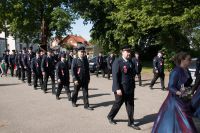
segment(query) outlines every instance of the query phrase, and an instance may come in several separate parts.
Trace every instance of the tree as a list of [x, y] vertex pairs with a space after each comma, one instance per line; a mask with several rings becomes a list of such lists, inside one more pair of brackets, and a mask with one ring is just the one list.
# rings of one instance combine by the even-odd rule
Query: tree
[[[94, 25], [91, 31], [93, 39], [100, 43], [104, 47], [109, 45], [109, 47], [118, 48], [122, 45], [127, 44], [136, 45], [142, 45], [139, 43], [144, 42], [148, 45], [157, 44], [162, 45], [170, 49], [171, 48], [176, 51], [185, 50], [189, 49], [189, 42], [187, 37], [193, 27], [199, 26], [200, 22], [199, 20], [200, 16], [200, 1], [176, 0], [168, 0], [170, 1], [162, 0], [101, 0], [78, 0], [73, 2], [73, 9], [84, 18], [88, 21], [91, 21]], [[144, 45], [144, 43], [141, 44]]]
[[109, 18], [108, 17], [111, 12], [116, 9], [116, 8], [112, 1], [110, 0], [78, 0], [74, 1], [71, 1], [71, 7], [75, 13], [76, 12], [79, 15], [84, 19], [85, 19], [85, 23], [90, 22], [93, 24], [93, 28], [91, 30], [91, 35], [93, 44], [96, 44], [101, 46], [104, 50], [104, 52], [112, 51], [119, 52], [119, 46], [120, 48], [119, 42], [118, 40], [114, 38], [114, 36], [116, 28], [116, 23]]
[[200, 30], [197, 26], [197, 28], [194, 28], [191, 35], [190, 37], [189, 35], [191, 47], [196, 51], [199, 51], [200, 49]]
[[[34, 38], [40, 38], [43, 48], [46, 49], [47, 44], [48, 40], [53, 34], [61, 36], [71, 30], [71, 26], [70, 25], [73, 21], [75, 19], [74, 15], [70, 10], [68, 3], [63, 0], [54, 0], [56, 1], [48, 0], [33, 0], [35, 1], [29, 0], [7, 0], [8, 2], [12, 4], [9, 5], [10, 10], [8, 11], [11, 17], [10, 22], [9, 20], [10, 31], [13, 35], [19, 38], [23, 41], [27, 43], [31, 43], [29, 42]], [[1, 5], [5, 6], [5, 2]], [[0, 16], [0, 20], [4, 18]], [[3, 13], [6, 14], [6, 12]]]

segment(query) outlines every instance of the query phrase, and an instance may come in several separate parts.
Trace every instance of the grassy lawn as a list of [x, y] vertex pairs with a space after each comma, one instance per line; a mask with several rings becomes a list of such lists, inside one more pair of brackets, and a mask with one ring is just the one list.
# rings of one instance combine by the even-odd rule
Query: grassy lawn
[[152, 73], [152, 66], [153, 66], [151, 61], [143, 61], [142, 64], [143, 66], [142, 73], [148, 73], [146, 74]]

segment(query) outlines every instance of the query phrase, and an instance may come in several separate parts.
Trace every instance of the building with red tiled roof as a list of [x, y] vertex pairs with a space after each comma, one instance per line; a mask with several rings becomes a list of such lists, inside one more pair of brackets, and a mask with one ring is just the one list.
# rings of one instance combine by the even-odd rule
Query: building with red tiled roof
[[67, 35], [67, 36], [63, 38], [55, 37], [52, 42], [51, 44], [51, 48], [55, 48], [59, 46], [63, 48], [72, 47], [74, 48], [79, 46], [82, 45], [86, 46], [87, 47], [92, 45], [86, 40], [82, 37], [81, 36], [73, 35]]
[[[100, 48], [97, 48], [82, 37], [81, 36], [73, 35], [67, 35], [67, 36], [63, 38], [57, 37], [56, 37], [53, 39], [50, 47], [54, 49], [60, 48], [61, 50], [61, 48], [68, 49], [68, 50], [71, 49], [75, 48], [82, 45], [86, 47], [86, 49], [87, 53], [88, 53], [93, 56], [94, 54], [96, 55], [98, 53], [99, 49]], [[97, 49], [97, 52], [94, 52], [96, 51]]]
[[67, 37], [63, 38], [61, 42], [59, 43], [61, 46], [65, 45], [69, 45], [73, 47], [78, 47], [76, 46], [83, 45], [87, 46], [91, 45], [88, 41], [83, 38], [83, 37], [75, 35], [68, 35]]

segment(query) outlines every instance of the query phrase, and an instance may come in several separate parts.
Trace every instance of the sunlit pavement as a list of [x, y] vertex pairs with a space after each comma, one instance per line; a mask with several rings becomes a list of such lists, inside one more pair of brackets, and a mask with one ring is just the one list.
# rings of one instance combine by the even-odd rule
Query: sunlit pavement
[[[94, 111], [88, 111], [83, 108], [82, 92], [79, 92], [79, 99], [77, 103], [79, 107], [72, 107], [71, 102], [68, 101], [63, 88], [63, 92], [60, 97], [60, 100], [56, 100], [55, 95], [52, 95], [50, 90], [45, 94], [39, 89], [34, 91], [33, 87], [29, 86], [25, 83], [23, 83], [16, 78], [6, 77], [0, 78], [0, 133], [69, 133], [126, 133], [130, 132], [139, 133], [147, 133], [151, 132], [151, 129], [157, 113], [161, 105], [166, 97], [168, 92], [160, 90], [160, 83], [156, 84], [153, 90], [150, 90], [148, 86], [153, 75], [143, 75], [143, 87], [139, 87], [136, 81], [135, 98], [135, 113], [134, 117], [136, 122], [138, 122], [142, 130], [138, 131], [132, 129], [127, 126], [127, 115], [126, 110], [124, 104], [115, 119], [117, 121], [117, 125], [110, 125], [106, 117], [112, 106], [114, 98], [113, 94], [111, 91], [112, 81], [102, 77], [101, 74], [98, 79], [95, 75], [92, 75], [89, 87], [89, 94], [90, 96], [89, 101], [91, 106], [94, 107]], [[73, 92], [73, 85], [74, 84], [70, 83], [71, 89]], [[200, 127], [198, 121], [195, 123], [198, 124], [198, 128]], [[168, 79], [167, 75], [165, 79]], [[49, 88], [52, 86], [48, 86]]]

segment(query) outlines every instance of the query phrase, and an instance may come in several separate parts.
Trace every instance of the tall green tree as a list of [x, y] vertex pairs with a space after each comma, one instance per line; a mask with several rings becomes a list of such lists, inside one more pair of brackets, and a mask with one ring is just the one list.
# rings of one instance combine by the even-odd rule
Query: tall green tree
[[91, 30], [91, 35], [93, 44], [96, 44], [101, 46], [104, 50], [104, 52], [113, 51], [119, 51], [119, 46], [120, 48], [119, 41], [120, 40], [115, 39], [114, 36], [116, 28], [117, 27], [115, 22], [109, 18], [111, 12], [116, 9], [116, 8], [112, 1], [110, 0], [77, 0], [75, 1], [71, 1], [71, 7], [75, 13], [76, 12], [79, 15], [84, 19], [85, 19], [86, 24], [87, 22], [90, 23], [90, 21], [93, 25], [92, 29]]
[[[42, 45], [44, 49], [46, 49], [47, 43], [50, 37], [53, 35], [61, 36], [65, 34], [72, 29], [71, 28], [70, 24], [74, 21], [75, 18], [69, 7], [69, 3], [64, 0], [33, 0], [6, 0], [10, 2], [9, 9], [10, 7], [9, 14], [11, 14], [11, 18], [8, 24], [10, 27], [10, 33], [24, 41], [24, 42], [29, 43], [34, 38], [41, 40]], [[5, 3], [2, 3], [3, 8], [5, 5]], [[8, 12], [2, 12], [5, 14]], [[2, 17], [1, 16], [0, 21]]]
[[155, 44], [159, 44], [164, 46], [169, 49], [173, 49], [177, 51], [181, 50], [185, 50], [189, 49], [189, 42], [187, 37], [193, 27], [199, 26], [200, 10], [200, 1], [180, 0], [122, 0], [79, 0], [75, 1], [72, 1], [73, 5], [73, 9], [85, 19], [91, 21], [94, 25], [91, 31], [93, 39], [100, 43], [103, 47], [106, 46], [118, 48], [122, 45], [127, 44], [136, 45], [141, 45], [141, 43], [149, 45]]
[[184, 33], [184, 29], [187, 27], [191, 27], [199, 25], [199, 18], [196, 16], [199, 16], [200, 3], [199, 1], [195, 1], [181, 0], [183, 1], [175, 0], [166, 1], [164, 0], [152, 0], [154, 1], [146, 0], [123, 0], [125, 1], [117, 0], [113, 0], [114, 3], [118, 8], [117, 12], [113, 11], [111, 19], [118, 22], [117, 27], [119, 29], [118, 32], [124, 34], [120, 31], [128, 31], [129, 35], [127, 35], [128, 41], [132, 42], [133, 39], [135, 43], [139, 40], [138, 39], [144, 36], [150, 36], [150, 39], [156, 39], [157, 43], [162, 44], [170, 48], [168, 45], [172, 45], [176, 50], [185, 49], [189, 48], [189, 44], [185, 34]]

